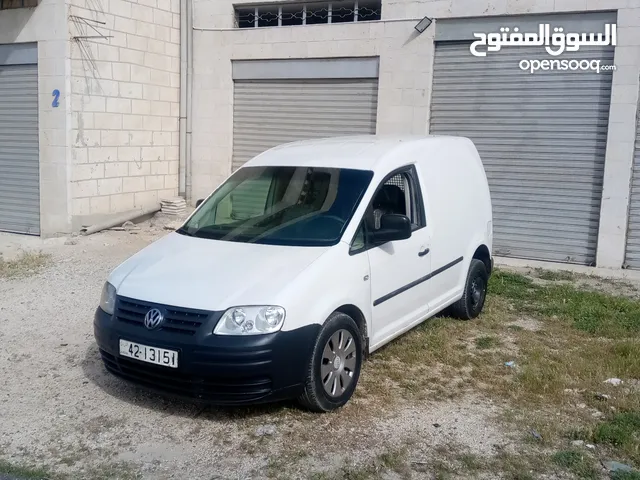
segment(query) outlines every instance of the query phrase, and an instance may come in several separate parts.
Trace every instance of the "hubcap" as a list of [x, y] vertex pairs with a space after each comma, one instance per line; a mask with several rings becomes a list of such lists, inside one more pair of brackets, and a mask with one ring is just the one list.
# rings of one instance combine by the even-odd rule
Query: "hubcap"
[[342, 365], [342, 361], [340, 357], [338, 356], [336, 356], [333, 363], [334, 370], [339, 370]]
[[356, 343], [350, 332], [344, 329], [341, 329], [334, 333], [329, 339], [324, 347], [321, 366], [321, 378], [325, 392], [332, 397], [337, 397], [343, 394], [352, 382], [355, 371], [357, 359], [357, 354]]

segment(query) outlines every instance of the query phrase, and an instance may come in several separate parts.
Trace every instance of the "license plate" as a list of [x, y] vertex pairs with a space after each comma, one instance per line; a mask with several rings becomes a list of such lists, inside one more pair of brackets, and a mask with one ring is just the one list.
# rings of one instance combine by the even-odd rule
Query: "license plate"
[[178, 368], [178, 352], [176, 351], [153, 347], [132, 342], [120, 338], [119, 347], [120, 355], [123, 356], [133, 358], [145, 362], [173, 368]]

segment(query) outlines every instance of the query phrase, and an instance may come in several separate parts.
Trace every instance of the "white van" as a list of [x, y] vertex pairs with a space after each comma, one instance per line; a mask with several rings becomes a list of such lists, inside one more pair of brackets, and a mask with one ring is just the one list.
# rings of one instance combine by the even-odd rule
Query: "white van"
[[459, 319], [474, 319], [482, 310], [492, 266], [492, 210], [486, 175], [476, 149], [469, 139], [452, 137], [391, 137], [363, 136], [299, 142], [273, 148], [254, 158], [234, 173], [201, 204], [182, 227], [140, 251], [115, 269], [108, 278], [94, 321], [94, 333], [106, 368], [120, 377], [161, 392], [218, 404], [233, 405], [297, 397], [310, 410], [327, 412], [345, 404], [355, 391], [364, 357], [445, 308]]

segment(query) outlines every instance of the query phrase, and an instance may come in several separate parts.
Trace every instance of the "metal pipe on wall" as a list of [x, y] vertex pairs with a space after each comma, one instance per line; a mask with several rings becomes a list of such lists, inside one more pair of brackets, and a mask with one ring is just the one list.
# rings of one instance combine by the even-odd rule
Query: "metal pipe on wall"
[[187, 158], [186, 151], [186, 128], [187, 106], [187, 37], [188, 33], [187, 10], [187, 6], [188, 0], [180, 0], [180, 94], [179, 119], [179, 196], [185, 197], [186, 193], [186, 162]]
[[191, 166], [192, 160], [192, 94], [193, 68], [193, 23], [192, 0], [182, 0], [186, 1], [187, 23], [186, 31], [187, 35], [187, 66], [186, 89], [186, 129], [185, 184], [186, 203], [190, 205], [192, 200], [192, 185], [191, 174], [192, 170]]

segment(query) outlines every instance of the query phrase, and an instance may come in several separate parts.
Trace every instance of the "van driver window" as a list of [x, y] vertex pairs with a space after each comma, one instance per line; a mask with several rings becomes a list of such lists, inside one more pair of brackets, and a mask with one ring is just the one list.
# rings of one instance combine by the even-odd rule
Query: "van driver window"
[[413, 168], [406, 171], [400, 172], [394, 175], [386, 181], [376, 193], [367, 212], [369, 223], [374, 229], [379, 229], [382, 215], [389, 214], [398, 214], [407, 216], [411, 221], [414, 230], [425, 225], [424, 219], [421, 218], [421, 211], [418, 207], [418, 193], [415, 181], [415, 176]]
[[362, 250], [366, 247], [365, 231], [373, 231], [379, 229], [382, 216], [388, 214], [398, 214], [407, 216], [411, 221], [413, 230], [423, 227], [425, 223], [422, 212], [418, 207], [419, 199], [415, 179], [415, 170], [411, 167], [405, 171], [400, 172], [387, 179], [374, 196], [366, 211], [362, 222], [352, 242], [350, 251], [354, 253]]

